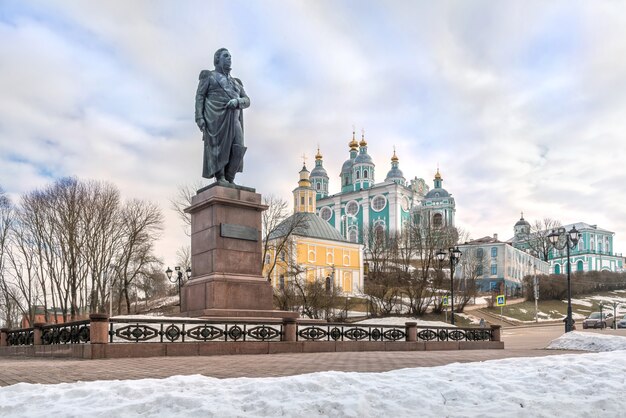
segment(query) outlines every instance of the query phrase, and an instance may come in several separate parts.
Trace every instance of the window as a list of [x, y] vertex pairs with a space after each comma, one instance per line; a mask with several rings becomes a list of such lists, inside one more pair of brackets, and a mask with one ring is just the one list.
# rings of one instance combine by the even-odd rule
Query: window
[[328, 221], [331, 219], [332, 215], [332, 210], [327, 206], [320, 208], [320, 216], [323, 220]]
[[280, 254], [280, 259], [281, 261], [285, 261], [286, 257], [286, 256], [284, 251], [281, 251]]
[[368, 172], [369, 171], [365, 170], [364, 171], [363, 177], [366, 179], [368, 178]]
[[577, 263], [577, 271], [581, 272], [584, 271], [584, 267], [582, 259], [581, 261], [580, 259]]
[[483, 274], [483, 265], [481, 264], [477, 266], [477, 276], [482, 276]]
[[359, 209], [359, 206], [357, 202], [353, 200], [353, 201], [348, 202], [346, 205], [346, 213], [349, 215], [354, 216], [358, 213]]
[[320, 190], [321, 187], [319, 186], [321, 186], [320, 183], [316, 183], [316, 189], [319, 190]]
[[480, 259], [483, 257], [484, 253], [484, 252], [483, 248], [477, 248], [476, 253], [477, 258]]
[[497, 264], [492, 264], [491, 267], [491, 275], [497, 275]]
[[266, 254], [265, 257], [265, 264], [270, 264], [271, 259], [269, 254]]
[[438, 213], [437, 213], [433, 215], [433, 220], [432, 222], [434, 227], [441, 227], [443, 224], [443, 219], [442, 214]]
[[310, 207], [311, 205], [312, 207], [312, 197], [309, 197], [308, 202]]
[[285, 275], [283, 274], [282, 273], [278, 279], [278, 288], [281, 290], [285, 290]]
[[561, 274], [560, 264], [559, 266], [559, 264], [555, 264], [554, 269], [554, 274]]
[[375, 235], [378, 242], [382, 242], [384, 240], [385, 236], [385, 224], [383, 221], [379, 221], [375, 223], [374, 228]]
[[358, 241], [358, 232], [356, 228], [355, 227], [351, 227], [348, 232], [348, 239], [350, 242], [357, 243]]
[[491, 252], [491, 257], [497, 257], [497, 247], [492, 247]]
[[304, 205], [305, 201], [305, 200], [304, 196], [301, 196], [301, 205]]
[[358, 170], [356, 173], [356, 178], [357, 180], [360, 179], [360, 173]]
[[410, 202], [408, 197], [407, 196], [403, 196], [401, 202], [401, 207], [403, 211], [408, 212], [410, 207]]
[[378, 195], [374, 197], [372, 201], [371, 206], [374, 211], [379, 212], [383, 210], [386, 206], [387, 200], [383, 195]]

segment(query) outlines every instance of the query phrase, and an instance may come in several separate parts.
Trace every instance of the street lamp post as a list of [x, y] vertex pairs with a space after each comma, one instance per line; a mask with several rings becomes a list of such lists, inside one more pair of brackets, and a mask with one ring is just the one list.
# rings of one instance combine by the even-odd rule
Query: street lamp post
[[[183, 310], [182, 309], [181, 296], [181, 289], [182, 285], [183, 275], [181, 267], [177, 266], [175, 268], [176, 273], [177, 273], [175, 278], [172, 278], [173, 271], [168, 267], [165, 272], [167, 276], [169, 281], [173, 283], [177, 283], [178, 287], [179, 301], [179, 309]], [[188, 280], [191, 276], [191, 269], [192, 268], [188, 267], [185, 272]]]
[[567, 287], [568, 299], [567, 316], [565, 322], [565, 333], [573, 331], [574, 327], [574, 321], [572, 316], [571, 297], [571, 272], [570, 249], [573, 249], [577, 245], [581, 235], [574, 225], [571, 230], [566, 232], [565, 228], [560, 228], [557, 230], [552, 230], [552, 233], [548, 235], [549, 240], [553, 247], [559, 250], [566, 249], [567, 263]]
[[447, 253], [440, 249], [436, 254], [437, 259], [441, 262], [445, 261], [446, 255], [449, 259], [450, 263], [451, 291], [450, 293], [451, 307], [451, 324], [454, 325], [455, 324], [454, 313], [454, 283], [453, 279], [455, 266], [457, 265], [460, 260], [462, 253], [458, 247], [450, 247]]

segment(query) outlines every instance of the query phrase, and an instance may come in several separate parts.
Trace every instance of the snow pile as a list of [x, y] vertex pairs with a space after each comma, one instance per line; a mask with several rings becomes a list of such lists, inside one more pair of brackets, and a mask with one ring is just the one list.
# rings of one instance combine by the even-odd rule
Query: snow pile
[[520, 358], [399, 370], [383, 373], [327, 372], [276, 378], [253, 378], [217, 379], [198, 375], [130, 381], [105, 381], [50, 385], [22, 383], [0, 389], [0, 417], [44, 416], [82, 417], [86, 416], [103, 417], [145, 416], [150, 417], [264, 417], [268, 416], [309, 417], [339, 416], [344, 417], [414, 416], [497, 417], [507, 416], [536, 417], [622, 416], [626, 406], [626, 397], [619, 394], [623, 391], [626, 372], [626, 355], [622, 352], [560, 355], [532, 358]]
[[570, 350], [575, 350], [597, 352], [602, 352], [622, 350], [626, 350], [626, 337], [610, 335], [603, 335], [594, 333], [571, 331], [554, 340], [548, 345], [547, 349]]
[[418, 327], [452, 327], [453, 325], [444, 322], [438, 321], [426, 321], [415, 318], [405, 317], [384, 317], [380, 318], [373, 318], [367, 319], [362, 321], [354, 322], [355, 325], [365, 326], [366, 325], [379, 325], [396, 326], [400, 326], [404, 327], [407, 322], [416, 322]]

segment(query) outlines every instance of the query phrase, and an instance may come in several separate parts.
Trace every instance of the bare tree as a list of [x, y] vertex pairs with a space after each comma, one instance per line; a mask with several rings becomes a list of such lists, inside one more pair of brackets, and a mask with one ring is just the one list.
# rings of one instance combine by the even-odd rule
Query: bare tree
[[545, 218], [542, 220], [538, 220], [533, 223], [531, 227], [530, 234], [525, 242], [533, 255], [547, 262], [549, 259], [549, 255], [552, 247], [549, 241], [548, 236], [553, 230], [559, 228], [561, 225], [560, 221], [549, 218]]
[[171, 208], [183, 222], [185, 232], [188, 236], [191, 235], [191, 218], [190, 214], [185, 212], [185, 209], [191, 206], [193, 196], [197, 193], [195, 192], [203, 187], [203, 182], [199, 180], [191, 184], [178, 185], [176, 196], [170, 199], [170, 206]]
[[295, 245], [291, 236], [305, 233], [308, 227], [307, 213], [301, 213], [297, 212], [290, 216], [288, 216], [287, 202], [285, 200], [269, 194], [264, 200], [264, 204], [269, 208], [262, 213], [262, 234], [263, 238], [262, 259], [262, 269], [269, 282], [278, 262], [279, 263], [286, 260], [287, 254], [290, 245]]
[[489, 260], [484, 253], [481, 248], [467, 248], [464, 252], [456, 269], [457, 269], [459, 278], [455, 280], [455, 297], [454, 304], [457, 312], [462, 312], [471, 299], [477, 295], [477, 280], [483, 276], [483, 273], [489, 271], [490, 265]]
[[[125, 204], [121, 211], [122, 221], [122, 250], [118, 259], [118, 270], [120, 277], [119, 289], [120, 295], [124, 295], [128, 314], [131, 308], [130, 295], [131, 286], [138, 277], [149, 275], [151, 266], [160, 261], [152, 254], [153, 244], [162, 228], [163, 217], [159, 208], [154, 204], [138, 200], [131, 200]], [[118, 310], [121, 311], [121, 297], [118, 302]]]

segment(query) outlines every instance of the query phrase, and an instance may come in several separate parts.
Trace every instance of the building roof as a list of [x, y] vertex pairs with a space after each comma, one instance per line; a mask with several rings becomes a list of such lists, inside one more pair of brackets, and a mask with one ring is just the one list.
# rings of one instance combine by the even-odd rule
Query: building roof
[[425, 198], [449, 197], [450, 195], [445, 189], [441, 188], [434, 188], [428, 192], [425, 196]]
[[271, 240], [285, 236], [296, 222], [300, 224], [293, 230], [292, 234], [297, 236], [335, 241], [344, 242], [348, 242], [340, 233], [327, 222], [322, 219], [317, 215], [313, 213], [304, 212], [300, 212], [292, 215], [279, 224], [275, 231], [268, 237]]

